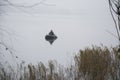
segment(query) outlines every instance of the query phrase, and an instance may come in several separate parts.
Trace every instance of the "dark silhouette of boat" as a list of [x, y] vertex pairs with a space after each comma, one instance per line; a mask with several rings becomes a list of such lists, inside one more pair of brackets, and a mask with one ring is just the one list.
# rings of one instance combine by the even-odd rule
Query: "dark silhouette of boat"
[[45, 40], [48, 41], [49, 41], [49, 42], [52, 46], [53, 42], [57, 39], [57, 37], [52, 30], [51, 30], [48, 35], [45, 36]]

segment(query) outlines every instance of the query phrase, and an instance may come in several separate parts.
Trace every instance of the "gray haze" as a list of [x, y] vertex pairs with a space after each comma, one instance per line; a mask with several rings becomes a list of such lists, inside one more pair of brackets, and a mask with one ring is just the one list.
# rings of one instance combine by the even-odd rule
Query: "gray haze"
[[[13, 48], [17, 51], [15, 51], [17, 56], [18, 55], [20, 59], [25, 60], [25, 61], [35, 63], [41, 61], [46, 62], [49, 60], [57, 60], [59, 64], [67, 65], [70, 63], [73, 56], [75, 54], [81, 49], [83, 49], [88, 46], [95, 45], [100, 45], [101, 43], [107, 46], [116, 46], [118, 42], [116, 38], [108, 33], [106, 32], [109, 31], [115, 34], [116, 34], [113, 21], [110, 14], [107, 0], [56, 0], [46, 0], [41, 4], [32, 8], [22, 8], [8, 7], [4, 7], [6, 13], [2, 17], [1, 15], [0, 23], [5, 26], [6, 26], [6, 28], [14, 33], [11, 37], [13, 41], [12, 42]], [[53, 30], [54, 32], [58, 37], [58, 39], [51, 45], [46, 41], [45, 40], [45, 35], [49, 33], [50, 30]], [[39, 0], [20, 0], [18, 1], [14, 0], [10, 0], [13, 2], [17, 4], [25, 4], [30, 5], [37, 2]], [[17, 38], [16, 40], [13, 38]]]

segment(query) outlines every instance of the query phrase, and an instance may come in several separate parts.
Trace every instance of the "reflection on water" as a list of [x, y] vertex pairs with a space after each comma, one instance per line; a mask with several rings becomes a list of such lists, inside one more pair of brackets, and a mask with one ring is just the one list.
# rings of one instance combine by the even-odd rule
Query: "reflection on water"
[[[107, 36], [110, 35], [106, 33], [105, 30], [106, 29], [114, 30], [112, 26], [107, 26], [103, 24], [108, 23], [108, 17], [102, 16], [105, 18], [101, 18], [101, 16], [97, 16], [81, 15], [34, 15], [16, 14], [9, 14], [11, 15], [6, 15], [1, 21], [0, 23], [15, 31], [15, 34], [19, 35], [19, 39], [13, 43], [14, 47], [17, 51], [17, 55], [22, 59], [23, 59], [28, 62], [36, 62], [41, 61], [46, 62], [51, 59], [54, 59], [58, 61], [58, 63], [65, 64], [71, 61], [71, 56], [80, 51], [78, 50], [87, 46], [91, 46], [92, 44], [97, 45], [101, 44], [99, 43], [104, 43], [104, 45], [109, 45], [114, 44], [115, 46], [116, 40], [111, 36]], [[45, 35], [51, 30], [53, 30], [55, 34], [56, 35], [60, 38], [56, 40], [52, 46], [48, 44], [49, 43], [45, 41]], [[101, 21], [96, 21], [99, 19]]]

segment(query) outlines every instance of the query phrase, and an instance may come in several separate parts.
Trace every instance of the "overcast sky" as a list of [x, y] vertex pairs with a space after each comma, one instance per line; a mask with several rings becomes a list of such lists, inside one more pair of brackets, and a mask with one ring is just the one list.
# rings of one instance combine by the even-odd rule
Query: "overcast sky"
[[[33, 63], [41, 61], [46, 62], [49, 60], [55, 60], [59, 61], [57, 62], [64, 65], [68, 65], [71, 61], [73, 54], [75, 54], [80, 51], [79, 50], [92, 45], [98, 45], [98, 47], [101, 43], [107, 46], [116, 46], [118, 42], [116, 38], [108, 33], [107, 31], [109, 31], [115, 34], [116, 36], [116, 34], [113, 21], [110, 14], [107, 0], [44, 0], [41, 4], [32, 8], [26, 8], [4, 7], [6, 14], [3, 15], [0, 20], [1, 21], [0, 23], [5, 26], [14, 33], [16, 33], [12, 35], [17, 35], [17, 39], [12, 42], [13, 46], [16, 51], [16, 55], [18, 55], [20, 59], [24, 60], [28, 62], [33, 62]], [[49, 33], [50, 30], [53, 30], [54, 32], [58, 37], [58, 39], [51, 45], [46, 41], [45, 40], [45, 35]], [[41, 0], [11, 0], [11, 2], [12, 2], [19, 5], [24, 4], [29, 6], [30, 5], [35, 4]], [[12, 36], [13, 40], [15, 36]]]

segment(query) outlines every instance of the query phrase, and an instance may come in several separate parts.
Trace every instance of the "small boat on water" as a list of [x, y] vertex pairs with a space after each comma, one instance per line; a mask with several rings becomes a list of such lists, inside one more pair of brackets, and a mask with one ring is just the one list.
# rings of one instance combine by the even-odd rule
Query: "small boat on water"
[[57, 37], [52, 30], [49, 32], [50, 33], [45, 36], [45, 40], [48, 41], [52, 46], [53, 42], [57, 39]]

